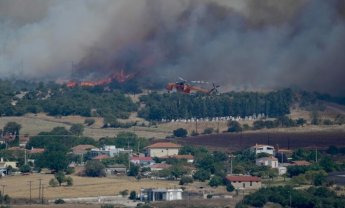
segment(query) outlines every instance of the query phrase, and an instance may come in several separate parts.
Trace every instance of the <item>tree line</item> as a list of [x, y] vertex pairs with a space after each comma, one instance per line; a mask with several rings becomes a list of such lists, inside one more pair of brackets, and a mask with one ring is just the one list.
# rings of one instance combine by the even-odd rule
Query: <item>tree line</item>
[[198, 118], [213, 117], [236, 116], [241, 116], [241, 117], [264, 114], [270, 117], [276, 117], [285, 115], [290, 112], [290, 107], [293, 101], [293, 92], [289, 89], [285, 89], [267, 93], [251, 92], [232, 92], [214, 96], [209, 96], [200, 94], [190, 95], [176, 93], [168, 94], [163, 94], [153, 93], [139, 97], [141, 102], [145, 103], [145, 107], [139, 111], [139, 116], [149, 120], [173, 119], [184, 118]]

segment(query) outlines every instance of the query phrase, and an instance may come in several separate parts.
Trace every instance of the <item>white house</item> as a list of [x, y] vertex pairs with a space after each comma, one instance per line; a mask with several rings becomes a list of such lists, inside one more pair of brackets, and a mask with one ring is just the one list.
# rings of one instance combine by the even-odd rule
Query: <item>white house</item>
[[281, 166], [279, 166], [278, 169], [278, 173], [279, 175], [283, 175], [287, 173], [287, 167]]
[[133, 156], [132, 158], [131, 156], [130, 162], [137, 165], [144, 166], [149, 166], [154, 164], [156, 162], [151, 158], [153, 157], [143, 157]]
[[227, 176], [226, 179], [227, 181], [231, 182], [231, 183], [235, 189], [257, 189], [261, 188], [261, 180], [260, 178], [255, 176], [243, 175], [238, 176], [230, 175], [232, 176]]
[[140, 192], [140, 200], [143, 201], [165, 201], [182, 200], [182, 194], [183, 190], [181, 189], [155, 189], [149, 188], [151, 189], [141, 189]]
[[275, 150], [273, 146], [268, 145], [264, 145], [256, 144], [256, 145], [251, 147], [250, 150], [253, 152], [255, 152], [255, 154], [264, 153], [271, 154], [269, 155], [273, 155], [275, 154]]
[[256, 165], [261, 166], [268, 166], [272, 168], [278, 168], [278, 159], [272, 156], [268, 157], [265, 157], [256, 159]]
[[178, 155], [179, 150], [181, 147], [181, 145], [176, 144], [169, 142], [159, 142], [146, 147], [147, 153], [149, 157], [166, 157], [176, 155]]
[[114, 145], [106, 145], [101, 148], [93, 148], [90, 150], [91, 156], [91, 157], [95, 157], [99, 155], [107, 155], [111, 157], [113, 157], [118, 154], [121, 153], [130, 153], [133, 151], [131, 150], [126, 150], [123, 148], [116, 148], [116, 146]]

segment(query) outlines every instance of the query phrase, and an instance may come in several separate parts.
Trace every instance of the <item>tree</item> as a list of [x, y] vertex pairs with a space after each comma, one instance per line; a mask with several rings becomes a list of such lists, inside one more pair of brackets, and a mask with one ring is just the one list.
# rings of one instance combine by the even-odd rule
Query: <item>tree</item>
[[20, 172], [25, 173], [27, 173], [31, 171], [31, 167], [29, 165], [25, 164], [20, 167]]
[[180, 185], [184, 185], [189, 183], [193, 183], [193, 178], [189, 176], [182, 176], [182, 177], [179, 183]]
[[105, 166], [100, 162], [96, 160], [90, 160], [92, 161], [88, 161], [85, 166], [85, 173], [87, 176], [94, 177], [104, 177], [105, 175]]
[[235, 121], [229, 121], [228, 124], [228, 132], [238, 132], [242, 131], [242, 128], [239, 122]]
[[3, 131], [5, 134], [8, 133], [12, 134], [13, 135], [19, 135], [20, 129], [21, 129], [21, 125], [15, 122], [9, 122], [4, 126]]
[[84, 124], [87, 124], [85, 125], [90, 126], [94, 124], [95, 123], [95, 119], [91, 118], [86, 118], [84, 122]]
[[59, 185], [60, 187], [62, 183], [64, 183], [66, 178], [64, 172], [60, 171], [58, 172], [54, 175], [56, 180], [58, 181]]
[[128, 172], [128, 176], [137, 176], [139, 172], [140, 167], [139, 166], [132, 163], [130, 167]]
[[186, 129], [182, 128], [179, 128], [173, 131], [173, 135], [177, 137], [186, 137], [188, 133]]
[[210, 177], [210, 172], [203, 169], [199, 169], [201, 170], [196, 171], [193, 176], [194, 179], [204, 182], [204, 181], [209, 179]]
[[216, 187], [223, 184], [223, 179], [221, 177], [217, 176], [213, 176], [209, 182], [208, 184], [212, 187]]
[[135, 192], [134, 190], [130, 192], [129, 199], [134, 200], [136, 200], [137, 196], [136, 190]]
[[69, 132], [70, 131], [73, 135], [79, 136], [83, 135], [84, 130], [84, 126], [81, 124], [73, 124], [70, 128]]
[[226, 186], [226, 190], [229, 192], [233, 192], [235, 189], [233, 185], [232, 186], [231, 182], [228, 182]]

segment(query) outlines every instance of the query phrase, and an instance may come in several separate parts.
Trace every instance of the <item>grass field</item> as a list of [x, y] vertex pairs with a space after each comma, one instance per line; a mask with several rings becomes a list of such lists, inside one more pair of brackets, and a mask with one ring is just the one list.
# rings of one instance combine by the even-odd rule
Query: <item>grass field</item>
[[145, 179], [138, 181], [132, 177], [120, 176], [109, 178], [94, 178], [86, 177], [72, 176], [74, 185], [70, 187], [63, 186], [59, 187], [49, 187], [49, 180], [55, 176], [48, 174], [31, 174], [33, 175], [19, 176], [7, 176], [0, 179], [0, 185], [5, 185], [5, 194], [7, 194], [13, 198], [25, 198], [29, 199], [29, 195], [30, 191], [29, 186], [29, 181], [32, 181], [32, 198], [38, 198], [39, 188], [39, 179], [42, 179], [42, 183], [44, 186], [44, 198], [49, 199], [63, 198], [109, 196], [118, 195], [120, 191], [127, 190], [134, 190], [138, 192], [141, 188], [170, 188], [179, 187], [178, 181], [169, 181]]

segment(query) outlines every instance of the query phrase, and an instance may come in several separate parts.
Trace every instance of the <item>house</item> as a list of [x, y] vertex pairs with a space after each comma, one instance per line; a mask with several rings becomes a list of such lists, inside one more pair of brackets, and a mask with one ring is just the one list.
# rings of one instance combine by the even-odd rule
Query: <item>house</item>
[[96, 148], [95, 146], [91, 145], [78, 145], [76, 146], [75, 146], [71, 149], [73, 154], [76, 155], [82, 155], [86, 154], [89, 150]]
[[146, 147], [147, 153], [148, 156], [153, 157], [162, 157], [169, 156], [178, 155], [179, 149], [183, 146], [169, 142], [159, 142]]
[[232, 176], [227, 176], [226, 179], [228, 181], [233, 185], [235, 189], [257, 189], [261, 188], [261, 180], [259, 177], [246, 175], [237, 176], [231, 175]]
[[182, 200], [182, 194], [183, 190], [181, 189], [156, 189], [151, 188], [147, 189], [141, 189], [140, 192], [140, 200], [143, 201], [153, 201], [151, 202], [158, 201], [165, 201]]
[[283, 175], [287, 173], [287, 167], [281, 166], [279, 166], [278, 169], [278, 173], [279, 175]]
[[8, 170], [10, 167], [15, 168], [17, 168], [17, 162], [11, 161], [4, 161], [4, 160], [2, 157], [0, 160], [0, 175], [3, 176], [8, 174]]
[[264, 145], [256, 144], [256, 145], [251, 147], [250, 150], [256, 154], [262, 153], [266, 153], [272, 155], [276, 154], [275, 153], [275, 150], [273, 146], [268, 145]]
[[123, 148], [116, 148], [116, 146], [114, 145], [106, 145], [101, 148], [92, 148], [90, 151], [91, 157], [94, 157], [100, 155], [107, 155], [111, 157], [113, 157], [118, 154], [121, 153], [132, 153], [132, 150], [126, 150]]
[[154, 164], [150, 166], [151, 171], [160, 171], [164, 169], [166, 169], [170, 167], [171, 167], [171, 165], [164, 163], [157, 163], [159, 164]]
[[107, 176], [116, 175], [125, 175], [127, 172], [127, 167], [125, 165], [121, 164], [116, 164], [112, 165], [109, 165], [109, 166], [105, 168], [105, 172]]
[[144, 166], [149, 166], [154, 164], [156, 162], [151, 158], [153, 157], [141, 157], [135, 156], [137, 157], [131, 157], [130, 162], [137, 165]]
[[268, 157], [265, 157], [256, 159], [256, 165], [261, 166], [268, 166], [272, 168], [278, 168], [278, 159], [272, 156]]

